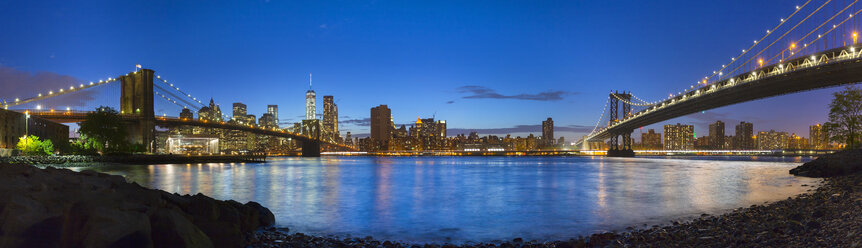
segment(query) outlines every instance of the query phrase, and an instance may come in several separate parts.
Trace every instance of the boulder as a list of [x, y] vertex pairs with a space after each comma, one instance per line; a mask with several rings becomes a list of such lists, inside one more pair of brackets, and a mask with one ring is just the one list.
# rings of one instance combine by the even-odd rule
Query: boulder
[[134, 183], [127, 183], [124, 178], [90, 171], [80, 172], [51, 168], [41, 169], [27, 165], [0, 164], [0, 195], [8, 197], [0, 197], [0, 247], [243, 247], [248, 245], [254, 231], [260, 227], [274, 225], [273, 213], [256, 202], [241, 203], [234, 201], [219, 201], [201, 194], [183, 196], [158, 190], [148, 189]]
[[150, 217], [152, 241], [155, 247], [213, 247], [213, 244], [208, 236], [179, 212], [176, 210], [163, 208], [155, 211]]

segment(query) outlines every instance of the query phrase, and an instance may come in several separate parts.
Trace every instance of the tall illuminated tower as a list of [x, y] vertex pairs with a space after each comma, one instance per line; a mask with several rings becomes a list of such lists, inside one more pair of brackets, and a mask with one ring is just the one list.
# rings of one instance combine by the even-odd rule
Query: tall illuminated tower
[[312, 89], [312, 75], [310, 72], [309, 77], [309, 89], [306, 93], [306, 120], [312, 120], [316, 119], [315, 112], [316, 114], [316, 95], [314, 91]]

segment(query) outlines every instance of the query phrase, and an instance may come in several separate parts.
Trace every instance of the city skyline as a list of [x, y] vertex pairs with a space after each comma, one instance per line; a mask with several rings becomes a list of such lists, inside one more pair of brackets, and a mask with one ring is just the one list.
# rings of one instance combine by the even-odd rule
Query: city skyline
[[[524, 135], [541, 132], [541, 125], [531, 121], [552, 116], [558, 125], [555, 135], [574, 141], [593, 128], [608, 90], [634, 90], [640, 98], [659, 99], [713, 70], [730, 53], [762, 34], [758, 27], [773, 25], [793, 4], [775, 1], [745, 3], [746, 9], [723, 3], [688, 3], [673, 13], [663, 9], [683, 2], [629, 3], [625, 9], [609, 3], [552, 2], [543, 4], [517, 3], [498, 4], [470, 3], [472, 7], [490, 7], [495, 11], [475, 13], [446, 5], [436, 6], [447, 14], [425, 10], [423, 3], [405, 3], [385, 6], [343, 3], [349, 7], [371, 12], [367, 15], [336, 4], [317, 3], [298, 7], [291, 3], [267, 2], [220, 4], [201, 6], [190, 3], [103, 3], [6, 3], [3, 19], [15, 20], [3, 37], [10, 41], [0, 57], [0, 82], [45, 85], [46, 77], [63, 79], [59, 84], [110, 77], [137, 64], [158, 70], [160, 74], [200, 97], [212, 98], [223, 105], [235, 102], [246, 102], [251, 113], [261, 117], [267, 104], [281, 105], [279, 121], [296, 122], [302, 119], [304, 104], [301, 98], [310, 72], [317, 74], [316, 92], [337, 97], [341, 136], [346, 130], [359, 137], [369, 134], [367, 108], [388, 103], [396, 123], [410, 123], [414, 116], [434, 116], [450, 121], [450, 134], [467, 133]], [[719, 119], [727, 123], [751, 121], [764, 128], [803, 134], [806, 126], [824, 122], [830, 93], [839, 90], [834, 88], [743, 103], [671, 120], [664, 123], [695, 123], [695, 133], [708, 133], [705, 124]], [[139, 37], [133, 26], [148, 18], [143, 12], [165, 17], [142, 27], [147, 32], [177, 40], [169, 44], [147, 39], [141, 41], [126, 37]], [[591, 51], [616, 51], [634, 53], [631, 60], [606, 60]], [[217, 7], [231, 7], [244, 14], [218, 16]], [[61, 24], [73, 18], [80, 33], [68, 33]], [[67, 38], [66, 43], [45, 42], [44, 35], [50, 33]], [[668, 66], [641, 66], [651, 61], [643, 58], [658, 58], [672, 63]], [[0, 98], [26, 97], [31, 93], [12, 89]], [[141, 13], [103, 12], [99, 10], [143, 8]], [[727, 22], [747, 28], [711, 31]], [[356, 40], [356, 44], [332, 48], [327, 43]], [[177, 23], [176, 32], [160, 33], [158, 28]], [[585, 24], [584, 19], [607, 23], [611, 29]], [[687, 42], [702, 42], [706, 50], [682, 45]], [[646, 16], [641, 9], [663, 12], [669, 15]], [[614, 74], [611, 66], [631, 69], [630, 73]], [[635, 18], [649, 18], [654, 24], [630, 23]], [[746, 16], [746, 20], [725, 20], [724, 15]], [[222, 30], [223, 25], [261, 28]], [[355, 33], [358, 27], [369, 27], [370, 34]], [[105, 18], [118, 18], [118, 23], [101, 23]], [[264, 21], [247, 19], [251, 14], [262, 16]], [[686, 32], [685, 37], [668, 31], [678, 29]], [[526, 39], [540, 33], [546, 40]], [[239, 36], [255, 47], [235, 41]], [[44, 32], [33, 32], [30, 26], [39, 26]], [[190, 15], [201, 20], [186, 23]], [[387, 22], [382, 22], [374, 15], [382, 15]], [[141, 54], [137, 48], [154, 51]], [[447, 16], [451, 22], [436, 21]], [[660, 124], [643, 127], [660, 129]], [[595, 9], [608, 10], [594, 15]], [[384, 93], [374, 95], [370, 88]], [[601, 58], [587, 62], [584, 58]], [[424, 30], [421, 35], [411, 30]]]

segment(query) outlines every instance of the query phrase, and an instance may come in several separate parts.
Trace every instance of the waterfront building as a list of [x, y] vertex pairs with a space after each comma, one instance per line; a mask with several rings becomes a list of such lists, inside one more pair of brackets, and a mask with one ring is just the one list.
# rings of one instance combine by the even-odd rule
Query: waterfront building
[[772, 130], [768, 131], [762, 131], [758, 133], [756, 137], [757, 145], [757, 149], [766, 150], [774, 150], [787, 149], [789, 136], [786, 132], [779, 132]]
[[753, 125], [754, 124], [742, 121], [735, 128], [734, 145], [734, 149], [743, 150], [750, 150], [755, 148], [755, 145], [753, 129]]
[[220, 154], [219, 138], [214, 136], [204, 135], [172, 135], [167, 137], [165, 141], [166, 145], [165, 152], [172, 154], [193, 154], [197, 155], [204, 154]]
[[55, 146], [67, 142], [69, 138], [69, 126], [42, 118], [0, 108], [0, 148], [9, 149], [15, 148], [20, 138], [27, 135], [33, 135], [38, 137], [43, 140], [51, 140]]
[[694, 129], [693, 125], [685, 125], [677, 123], [676, 125], [664, 125], [664, 148], [667, 150], [689, 150], [694, 148]]
[[827, 149], [829, 143], [823, 130], [821, 124], [817, 124], [815, 125], [810, 125], [809, 130], [810, 148], [820, 150]]
[[708, 148], [715, 150], [724, 149], [725, 129], [725, 123], [719, 120], [709, 125], [709, 133]]
[[641, 136], [641, 145], [643, 149], [658, 150], [662, 149], [662, 144], [661, 133], [656, 133], [654, 129], [649, 129], [647, 133], [643, 133]]
[[386, 142], [391, 138], [392, 130], [393, 123], [392, 122], [391, 111], [387, 105], [380, 105], [371, 109], [370, 117], [370, 136], [371, 140], [375, 141]]
[[554, 138], [554, 123], [551, 117], [548, 117], [546, 121], [542, 121], [542, 140], [544, 141], [544, 145], [551, 146], [553, 146], [555, 141]]
[[340, 136], [338, 128], [338, 109], [336, 104], [334, 103], [333, 96], [323, 96], [323, 116], [322, 127], [325, 140], [334, 141], [338, 140]]

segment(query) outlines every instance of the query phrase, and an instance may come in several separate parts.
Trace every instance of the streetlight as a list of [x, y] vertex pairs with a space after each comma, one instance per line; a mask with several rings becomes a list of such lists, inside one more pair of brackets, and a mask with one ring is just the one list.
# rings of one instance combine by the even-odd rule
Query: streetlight
[[30, 119], [29, 111], [25, 111], [25, 136], [28, 136], [29, 134], [29, 117]]
[[856, 44], [857, 43], [858, 33], [854, 31], [852, 34], [853, 40], [853, 44]]
[[762, 58], [760, 58], [759, 60], [758, 58], [759, 67], [763, 68], [762, 67], [764, 62]]

